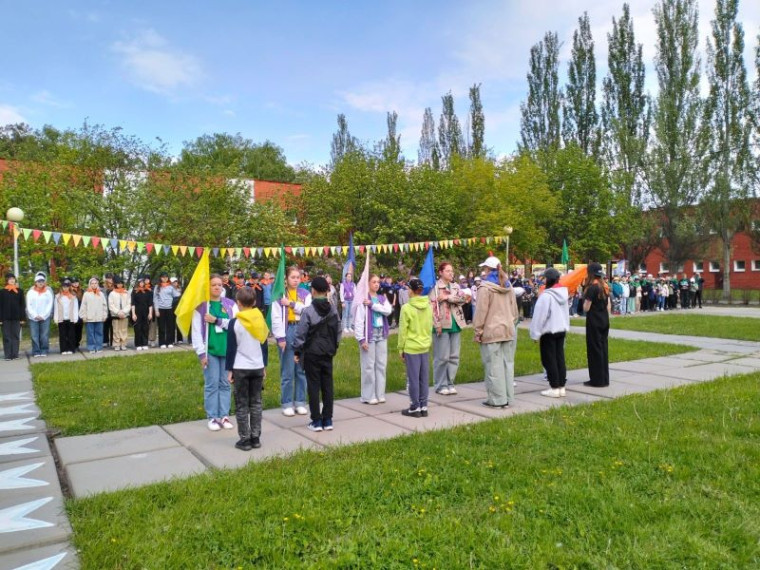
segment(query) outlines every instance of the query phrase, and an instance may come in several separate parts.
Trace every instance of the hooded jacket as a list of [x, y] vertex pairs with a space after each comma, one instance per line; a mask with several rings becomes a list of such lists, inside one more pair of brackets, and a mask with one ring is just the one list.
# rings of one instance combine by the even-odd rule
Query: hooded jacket
[[545, 290], [539, 297], [536, 303], [533, 314], [530, 327], [530, 335], [532, 340], [537, 340], [545, 334], [552, 334], [569, 331], [569, 318], [568, 289], [565, 287], [555, 287]]
[[516, 325], [519, 317], [514, 287], [504, 287], [486, 280], [479, 288], [477, 307], [473, 322], [473, 327], [476, 339], [485, 344], [489, 343], [511, 341], [515, 339]]
[[398, 350], [400, 354], [422, 354], [428, 352], [432, 344], [432, 336], [433, 314], [429, 298], [425, 296], [412, 297], [401, 308], [398, 338]]
[[332, 305], [326, 297], [314, 297], [311, 303], [301, 314], [293, 344], [294, 353], [298, 356], [333, 356], [338, 348], [341, 336], [341, 327], [336, 308]]

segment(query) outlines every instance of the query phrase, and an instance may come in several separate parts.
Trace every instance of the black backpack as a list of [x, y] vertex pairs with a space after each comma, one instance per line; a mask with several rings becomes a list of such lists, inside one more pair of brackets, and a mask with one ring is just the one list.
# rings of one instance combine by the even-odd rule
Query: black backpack
[[313, 327], [309, 329], [304, 345], [304, 355], [321, 356], [333, 356], [337, 353], [338, 345], [337, 340], [340, 328], [340, 323], [337, 314], [332, 311], [329, 314]]

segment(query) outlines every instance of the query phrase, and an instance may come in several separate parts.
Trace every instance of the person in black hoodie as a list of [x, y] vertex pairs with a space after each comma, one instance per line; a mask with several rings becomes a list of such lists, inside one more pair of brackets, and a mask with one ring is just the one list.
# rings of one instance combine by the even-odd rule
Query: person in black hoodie
[[[302, 311], [293, 345], [296, 363], [302, 363], [306, 375], [311, 421], [308, 426], [309, 430], [317, 432], [333, 430], [333, 358], [339, 346], [341, 334], [341, 327], [336, 308], [327, 299], [329, 285], [324, 277], [318, 276], [311, 281], [312, 304]], [[322, 395], [322, 407], [321, 412], [319, 404], [320, 390]]]
[[149, 345], [149, 326], [153, 316], [153, 293], [147, 283], [144, 275], [138, 277], [137, 284], [132, 293], [131, 313], [135, 331], [135, 346], [137, 351], [147, 350]]
[[0, 322], [2, 322], [2, 328], [4, 357], [6, 361], [18, 359], [19, 351], [21, 325], [25, 318], [25, 298], [24, 293], [20, 291], [16, 282], [16, 276], [12, 273], [5, 274], [5, 284], [4, 288], [0, 290]]

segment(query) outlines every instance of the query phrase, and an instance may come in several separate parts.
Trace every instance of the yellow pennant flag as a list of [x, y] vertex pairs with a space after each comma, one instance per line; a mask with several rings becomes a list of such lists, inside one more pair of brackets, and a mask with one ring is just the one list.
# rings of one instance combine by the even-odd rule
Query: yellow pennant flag
[[178, 250], [179, 250], [179, 246], [175, 245], [172, 245], [171, 248], [173, 255], [177, 256]]
[[209, 248], [206, 248], [189, 282], [185, 288], [178, 305], [175, 310], [176, 320], [177, 327], [182, 331], [183, 335], [188, 336], [191, 328], [193, 313], [199, 305], [210, 300], [210, 278], [209, 255]]
[[179, 246], [179, 250], [182, 256], [185, 256], [187, 252], [187, 246], [181, 245], [183, 246]]
[[74, 244], [77, 248], [78, 247], [82, 237], [83, 236], [75, 234], [72, 236], [74, 243]]
[[71, 235], [71, 234], [66, 233], [62, 233], [62, 237], [65, 245], [69, 245], [68, 244], [72, 236]]

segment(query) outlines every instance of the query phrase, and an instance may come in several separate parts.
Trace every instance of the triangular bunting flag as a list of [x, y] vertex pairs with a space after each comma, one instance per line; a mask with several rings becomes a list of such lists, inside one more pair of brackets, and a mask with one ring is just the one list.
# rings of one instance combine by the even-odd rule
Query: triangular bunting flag
[[91, 236], [82, 236], [82, 240], [85, 247], [89, 247], [89, 246], [91, 242]]
[[243, 252], [246, 258], [249, 258], [250, 256], [250, 248], [248, 247], [243, 247]]
[[101, 244], [101, 238], [96, 236], [93, 236], [91, 242], [93, 247], [96, 248]]
[[51, 239], [52, 235], [52, 232], [48, 231], [43, 231], [42, 234], [44, 239], [46, 243], [49, 243]]
[[78, 247], [82, 237], [81, 235], [74, 234], [72, 237], [74, 244], [75, 247]]
[[242, 255], [242, 248], [235, 248], [235, 257], [240, 258]]
[[136, 248], [139, 253], [142, 253], [145, 249], [145, 242], [135, 242]]
[[171, 248], [173, 255], [177, 256], [180, 248], [180, 246], [175, 245], [171, 245]]
[[22, 228], [22, 232], [25, 240], [28, 240], [32, 232], [32, 229], [26, 228]]
[[64, 245], [68, 245], [68, 243], [71, 239], [72, 235], [68, 233], [63, 233], [61, 234], [63, 239]]
[[203, 247], [196, 247], [195, 250], [196, 256], [199, 258], [203, 255], [204, 249]]
[[212, 247], [212, 253], [214, 256], [215, 257], [219, 257], [220, 250], [218, 247], [214, 247], [213, 249]]
[[262, 257], [263, 255], [264, 248], [257, 248], [257, 257]]
[[35, 241], [36, 243], [42, 233], [40, 230], [35, 229], [32, 233], [34, 242]]
[[119, 245], [119, 240], [115, 239], [117, 238], [113, 238], [109, 240], [109, 243], [112, 250], [115, 251], [118, 249]]
[[348, 251], [348, 246], [344, 246], [343, 245], [342, 250], [343, 255], [347, 255]]
[[397, 243], [395, 244], [393, 244], [393, 251], [397, 253], [399, 249], [399, 244]]
[[127, 241], [125, 240], [118, 240], [119, 248], [119, 249], [123, 250], [127, 248]]
[[322, 250], [325, 257], [329, 255], [330, 249], [328, 246], [323, 246]]
[[62, 234], [59, 232], [53, 232], [52, 236], [54, 241], [56, 245], [58, 245], [61, 239]]
[[7, 229], [9, 222], [4, 220], [0, 223], [2, 224], [2, 229], [5, 230]]
[[145, 248], [148, 253], [149, 254], [153, 253], [154, 248], [154, 244], [149, 242], [147, 243], [145, 243]]
[[267, 259], [268, 258], [272, 255], [271, 254], [272, 248], [267, 248], [269, 247], [265, 248], [264, 249], [264, 253]]
[[168, 255], [171, 250], [171, 246], [169, 245], [164, 245], [163, 244], [162, 249], [164, 255]]
[[179, 251], [182, 256], [185, 256], [187, 252], [188, 247], [183, 245], [179, 246]]

